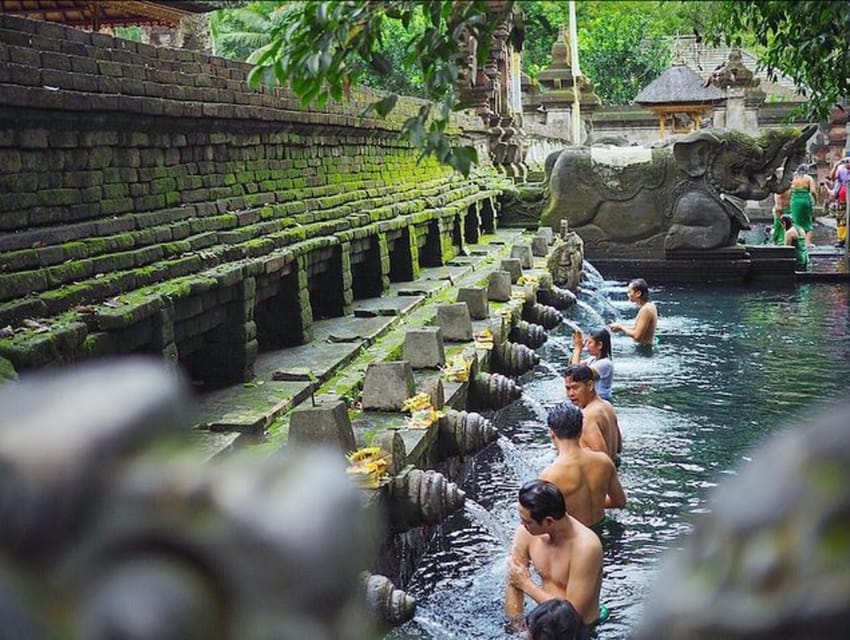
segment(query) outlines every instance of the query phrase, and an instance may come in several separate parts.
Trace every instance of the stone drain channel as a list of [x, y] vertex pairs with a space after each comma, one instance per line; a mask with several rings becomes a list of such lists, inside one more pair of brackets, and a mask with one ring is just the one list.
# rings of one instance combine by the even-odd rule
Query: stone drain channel
[[[575, 272], [566, 282], [578, 282], [582, 260], [580, 245], [556, 239], [550, 228], [532, 233], [503, 229], [440, 267], [424, 269], [415, 282], [393, 284], [388, 296], [358, 301], [353, 316], [316, 321], [313, 342], [260, 355], [256, 363], [254, 381], [207, 394], [200, 399], [195, 437], [210, 457], [250, 443], [273, 450], [326, 443], [348, 452], [375, 446], [386, 465], [383, 481], [368, 491], [368, 506], [390, 527], [378, 545], [376, 568], [394, 576], [399, 574], [397, 545], [404, 545], [404, 537], [421, 535], [422, 526], [435, 525], [464, 504], [464, 493], [436, 468], [453, 468], [499, 437], [498, 431], [478, 411], [501, 408], [521, 397], [522, 389], [512, 380], [540, 362], [534, 350], [546, 341], [548, 331], [562, 322], [561, 310], [576, 303], [572, 291], [554, 285], [547, 262], [557, 253], [561, 269], [565, 260]], [[385, 628], [402, 624], [414, 616], [416, 602], [380, 573], [363, 572], [362, 585], [367, 607]], [[406, 402], [416, 396], [439, 412], [424, 424], [412, 424]]]

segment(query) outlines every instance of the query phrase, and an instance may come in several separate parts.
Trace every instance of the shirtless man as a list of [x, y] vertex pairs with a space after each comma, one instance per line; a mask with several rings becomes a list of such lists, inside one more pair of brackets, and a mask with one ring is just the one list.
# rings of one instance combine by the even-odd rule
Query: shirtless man
[[583, 417], [581, 410], [567, 401], [556, 406], [549, 412], [547, 421], [552, 441], [558, 453], [554, 462], [542, 472], [540, 478], [551, 482], [557, 486], [563, 495], [570, 515], [586, 526], [593, 528], [604, 520], [606, 508], [620, 508], [626, 504], [626, 496], [618, 477], [615, 465], [605, 453], [585, 449], [580, 446]]
[[610, 331], [621, 332], [631, 337], [637, 344], [646, 345], [651, 345], [654, 339], [658, 318], [657, 306], [649, 300], [649, 290], [646, 281], [642, 279], [634, 279], [629, 283], [627, 293], [628, 299], [637, 305], [639, 309], [633, 327], [628, 327], [620, 323], [614, 323], [610, 325]]
[[571, 402], [583, 411], [583, 424], [580, 444], [584, 448], [605, 453], [616, 463], [619, 454], [622, 450], [622, 439], [616, 414], [612, 405], [598, 396], [595, 391], [593, 371], [586, 365], [570, 365], [565, 372], [565, 386], [567, 396]]
[[[505, 601], [505, 613], [514, 624], [521, 622], [524, 606], [524, 594], [529, 596], [538, 604], [554, 598], [569, 600], [587, 624], [592, 624], [599, 616], [599, 597], [601, 585], [603, 551], [601, 541], [595, 533], [567, 514], [563, 496], [554, 484], [537, 478], [523, 485], [519, 492], [519, 515], [522, 523], [516, 531], [508, 564], [508, 582]], [[542, 579], [540, 586], [534, 582], [529, 571], [530, 562]]]

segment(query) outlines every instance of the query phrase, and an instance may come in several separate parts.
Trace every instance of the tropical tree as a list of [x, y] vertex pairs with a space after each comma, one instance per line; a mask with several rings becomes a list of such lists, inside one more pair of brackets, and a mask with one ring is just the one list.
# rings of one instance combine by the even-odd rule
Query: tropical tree
[[270, 43], [273, 30], [282, 17], [283, 2], [253, 2], [242, 7], [218, 10], [211, 13], [209, 23], [213, 55], [245, 61], [257, 50]]
[[611, 104], [626, 104], [632, 101], [641, 90], [667, 68], [672, 58], [669, 38], [664, 38], [662, 34], [653, 31], [652, 19], [645, 13], [638, 11], [622, 11], [617, 14], [611, 13], [601, 14], [581, 27], [578, 32], [580, 65], [583, 73], [592, 79], [596, 91], [605, 102]]
[[750, 2], [746, 3], [724, 0], [712, 21], [708, 36], [713, 43], [740, 44], [751, 38], [760, 48], [760, 65], [774, 79], [778, 71], [791, 78], [809, 99], [801, 108], [811, 120], [825, 120], [833, 109], [850, 95], [850, 15], [846, 3], [823, 2], [806, 0]]
[[[405, 73], [415, 68], [421, 78], [422, 94], [431, 101], [404, 122], [401, 131], [423, 155], [432, 154], [439, 160], [467, 174], [477, 157], [474, 147], [454, 145], [445, 133], [452, 111], [469, 106], [462, 103], [458, 86], [459, 76], [470, 54], [464, 43], [470, 36], [477, 42], [476, 57], [481, 65], [487, 60], [494, 32], [506, 17], [504, 13], [495, 14], [485, 0], [417, 2], [413, 0], [351, 1], [304, 0], [283, 5], [269, 34], [270, 41], [248, 59], [257, 65], [248, 78], [251, 83], [272, 82], [289, 85], [305, 106], [314, 103], [321, 106], [330, 99], [340, 101], [368, 72], [390, 78], [403, 87]], [[405, 30], [399, 51], [400, 64], [395, 66], [387, 55], [386, 28], [389, 20], [397, 20]], [[399, 94], [392, 93], [372, 105], [371, 109], [383, 117], [395, 107]], [[507, 2], [505, 11], [512, 9], [512, 3]], [[421, 29], [410, 28], [420, 23]]]

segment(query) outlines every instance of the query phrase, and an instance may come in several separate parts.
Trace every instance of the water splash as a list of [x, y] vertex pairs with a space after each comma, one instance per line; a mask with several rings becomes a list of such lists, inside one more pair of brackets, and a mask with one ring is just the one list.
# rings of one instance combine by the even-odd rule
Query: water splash
[[582, 280], [582, 284], [593, 289], [598, 289], [605, 285], [605, 280], [601, 274], [591, 263], [586, 260], [583, 260], [582, 267], [582, 272], [583, 276]]
[[605, 294], [604, 292], [591, 290], [592, 291], [582, 291], [581, 296], [587, 299], [587, 304], [594, 309], [603, 320], [603, 324], [608, 324], [612, 322], [620, 320], [620, 313]]
[[590, 321], [583, 323], [587, 326], [597, 327], [598, 326], [604, 326], [607, 324], [602, 315], [587, 302], [581, 299], [577, 299], [575, 309], [579, 311], [579, 315], [588, 319]]
[[465, 513], [471, 522], [475, 522], [482, 526], [490, 535], [504, 545], [509, 545], [511, 541], [512, 535], [506, 526], [496, 517], [489, 511], [475, 501], [467, 498], [464, 505]]
[[504, 459], [508, 465], [514, 472], [520, 483], [534, 479], [538, 476], [538, 472], [525, 458], [514, 443], [504, 436], [500, 436], [497, 442], [498, 447], [501, 449]]

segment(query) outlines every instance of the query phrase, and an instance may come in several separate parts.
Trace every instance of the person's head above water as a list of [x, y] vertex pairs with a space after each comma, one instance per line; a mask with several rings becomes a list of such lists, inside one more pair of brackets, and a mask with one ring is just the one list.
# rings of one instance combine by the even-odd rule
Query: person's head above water
[[544, 531], [532, 531], [533, 525], [542, 525], [549, 517], [553, 520], [561, 520], [566, 514], [566, 508], [563, 496], [559, 489], [552, 483], [545, 480], [536, 479], [525, 483], [519, 490], [520, 517], [524, 526], [534, 535], [538, 535]]
[[566, 368], [565, 375], [565, 388], [567, 396], [572, 403], [578, 407], [583, 408], [592, 401], [596, 394], [594, 385], [595, 377], [593, 370], [589, 366], [582, 364], [574, 364]]
[[793, 218], [789, 215], [785, 214], [780, 217], [780, 220], [783, 226], [786, 231], [792, 228], [793, 224]]
[[561, 599], [551, 599], [543, 602], [529, 612], [526, 617], [526, 625], [528, 629], [528, 640], [582, 640], [587, 637], [587, 628], [580, 615], [569, 601]]
[[594, 329], [589, 334], [589, 338], [592, 339], [599, 344], [600, 349], [599, 358], [611, 358], [611, 336], [609, 330], [603, 327], [603, 328]]
[[637, 278], [630, 281], [628, 285], [628, 292], [632, 292], [635, 297], [647, 302], [650, 296], [647, 282], [641, 278]]
[[582, 435], [583, 415], [580, 409], [570, 402], [562, 402], [549, 410], [547, 420], [548, 427], [556, 438], [564, 440], [578, 439]]

